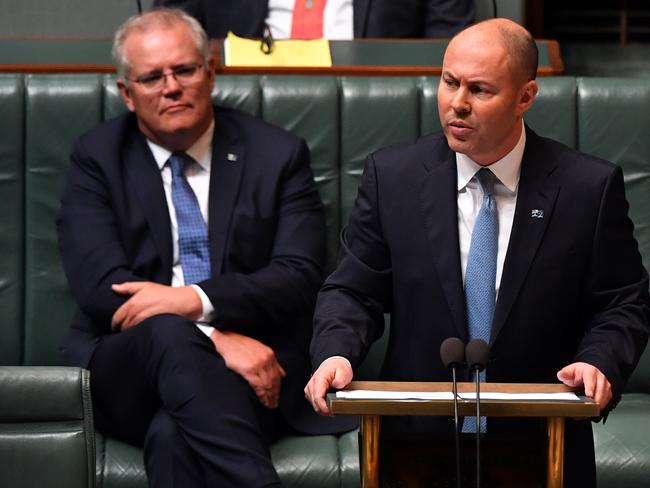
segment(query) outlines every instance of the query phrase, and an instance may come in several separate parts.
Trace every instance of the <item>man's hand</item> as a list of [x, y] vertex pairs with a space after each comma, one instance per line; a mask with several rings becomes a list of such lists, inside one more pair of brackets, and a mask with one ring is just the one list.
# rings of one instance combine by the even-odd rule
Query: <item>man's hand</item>
[[306, 398], [312, 405], [315, 411], [322, 415], [332, 415], [325, 400], [325, 396], [331, 387], [338, 389], [343, 388], [352, 381], [353, 376], [353, 372], [349, 362], [341, 358], [333, 357], [323, 361], [306, 386], [304, 390]]
[[599, 405], [602, 411], [612, 398], [611, 384], [600, 370], [594, 366], [583, 362], [576, 362], [565, 367], [557, 373], [557, 378], [563, 383], [571, 387], [584, 386], [585, 395], [595, 400]]
[[202, 305], [200, 297], [191, 286], [173, 287], [151, 282], [126, 282], [112, 285], [112, 291], [122, 295], [130, 295], [129, 299], [115, 312], [112, 318], [112, 330], [125, 330], [138, 324], [144, 320], [152, 316], [165, 313], [170, 313], [182, 316], [192, 320], [198, 319], [202, 313]]
[[210, 337], [217, 351], [223, 358], [227, 367], [244, 378], [253, 389], [263, 405], [270, 409], [277, 408], [280, 394], [281, 380], [286, 374], [277, 359], [273, 350], [264, 344], [250, 337], [230, 331], [223, 331], [215, 330]]

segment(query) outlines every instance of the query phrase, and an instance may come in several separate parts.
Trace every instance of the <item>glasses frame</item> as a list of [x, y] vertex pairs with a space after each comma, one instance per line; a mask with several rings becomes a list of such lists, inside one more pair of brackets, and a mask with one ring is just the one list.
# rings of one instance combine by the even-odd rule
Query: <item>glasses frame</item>
[[[165, 88], [167, 81], [167, 77], [172, 76], [178, 84], [184, 87], [188, 86], [198, 81], [197, 72], [205, 67], [203, 63], [197, 63], [184, 64], [176, 67], [167, 72], [162, 72], [155, 75], [148, 74], [133, 78], [124, 77], [130, 82], [137, 83], [145, 91], [149, 93], [156, 93], [161, 91]], [[179, 79], [179, 73], [188, 68], [191, 68], [195, 70], [191, 76], [197, 79], [183, 80]], [[153, 77], [157, 79], [152, 82], [156, 84], [160, 83], [160, 86], [148, 86], [146, 78], [151, 78]]]

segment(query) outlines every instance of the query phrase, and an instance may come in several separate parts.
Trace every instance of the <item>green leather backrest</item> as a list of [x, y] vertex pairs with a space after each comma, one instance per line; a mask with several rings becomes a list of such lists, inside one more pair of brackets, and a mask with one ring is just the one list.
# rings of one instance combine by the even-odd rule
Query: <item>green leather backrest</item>
[[[635, 233], [647, 270], [650, 265], [650, 83], [648, 79], [598, 78], [578, 78], [578, 149], [615, 162], [623, 168], [625, 179], [626, 195], [630, 205], [630, 215], [635, 225]], [[647, 349], [628, 386], [628, 391], [639, 391], [650, 392], [650, 350]]]
[[[10, 116], [0, 119], [0, 191], [11, 204], [0, 207], [0, 282], [0, 306], [4, 316], [0, 326], [0, 364], [60, 364], [58, 347], [74, 309], [60, 265], [54, 224], [72, 140], [86, 129], [125, 110], [112, 75], [75, 75], [0, 75], [0, 109]], [[436, 95], [440, 79], [432, 77], [229, 76], [217, 76], [213, 97], [216, 103], [237, 108], [284, 127], [305, 139], [311, 149], [314, 174], [326, 208], [328, 231], [328, 267], [332, 270], [336, 257], [339, 230], [346, 220], [355, 197], [364, 161], [368, 153], [385, 146], [409, 141], [439, 128]], [[571, 77], [539, 78], [540, 96], [525, 119], [539, 133], [619, 163], [624, 169], [632, 216], [646, 265], [650, 263], [650, 209], [646, 203], [650, 188], [650, 142], [646, 136], [650, 121], [650, 88], [645, 80], [609, 79], [576, 79]], [[644, 358], [644, 367], [635, 376], [631, 388], [650, 391], [650, 358]]]
[[98, 123], [101, 119], [101, 81], [98, 75], [29, 75], [25, 78], [26, 110], [25, 139], [25, 271], [24, 336], [25, 344], [24, 363], [32, 365], [61, 364], [58, 347], [74, 309], [60, 265], [55, 226], [55, 216], [58, 210], [72, 141], [80, 134]]
[[17, 365], [22, 363], [22, 337], [24, 286], [23, 268], [24, 252], [24, 225], [23, 216], [24, 198], [23, 145], [25, 115], [22, 77], [15, 75], [0, 75], [0, 194], [2, 199], [0, 209], [0, 364]]

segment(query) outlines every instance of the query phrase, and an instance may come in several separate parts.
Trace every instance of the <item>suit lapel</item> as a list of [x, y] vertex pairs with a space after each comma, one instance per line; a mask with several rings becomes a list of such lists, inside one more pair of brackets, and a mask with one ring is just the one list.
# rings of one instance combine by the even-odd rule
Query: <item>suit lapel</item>
[[465, 309], [460, 260], [458, 233], [457, 189], [457, 173], [454, 153], [448, 149], [441, 152], [441, 163], [434, 165], [428, 162], [424, 165], [430, 171], [422, 182], [421, 191], [421, 202], [427, 237], [430, 242], [438, 276], [451, 312], [460, 338], [467, 340], [467, 330], [465, 322]]
[[551, 220], [560, 185], [554, 175], [557, 166], [557, 162], [548, 160], [548, 151], [545, 151], [543, 140], [527, 127], [527, 142], [522, 162], [516, 207], [508, 248], [504, 264], [499, 293], [494, 315], [490, 342], [493, 343], [508, 317], [513, 304], [518, 295], [539, 247], [549, 222]]
[[211, 177], [209, 195], [209, 234], [212, 275], [216, 276], [222, 272], [229, 227], [241, 181], [245, 160], [245, 153], [244, 146], [238, 139], [236, 129], [226, 117], [217, 117], [213, 141], [213, 153], [211, 167]]
[[144, 138], [139, 131], [135, 130], [134, 135], [130, 138], [125, 146], [123, 155], [125, 172], [129, 181], [129, 187], [133, 189], [148, 223], [161, 259], [163, 271], [167, 281], [171, 281], [172, 255], [171, 224], [160, 171]]

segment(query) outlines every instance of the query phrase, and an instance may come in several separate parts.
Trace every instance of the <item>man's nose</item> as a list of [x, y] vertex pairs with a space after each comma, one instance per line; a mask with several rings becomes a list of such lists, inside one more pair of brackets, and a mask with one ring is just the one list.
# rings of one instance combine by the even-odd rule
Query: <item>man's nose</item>
[[468, 99], [468, 93], [466, 89], [461, 86], [455, 93], [451, 103], [452, 107], [456, 112], [461, 113], [469, 113], [471, 110], [471, 106]]
[[164, 77], [163, 95], [164, 94], [174, 93], [182, 90], [182, 86], [175, 77], [174, 73], [170, 73]]

